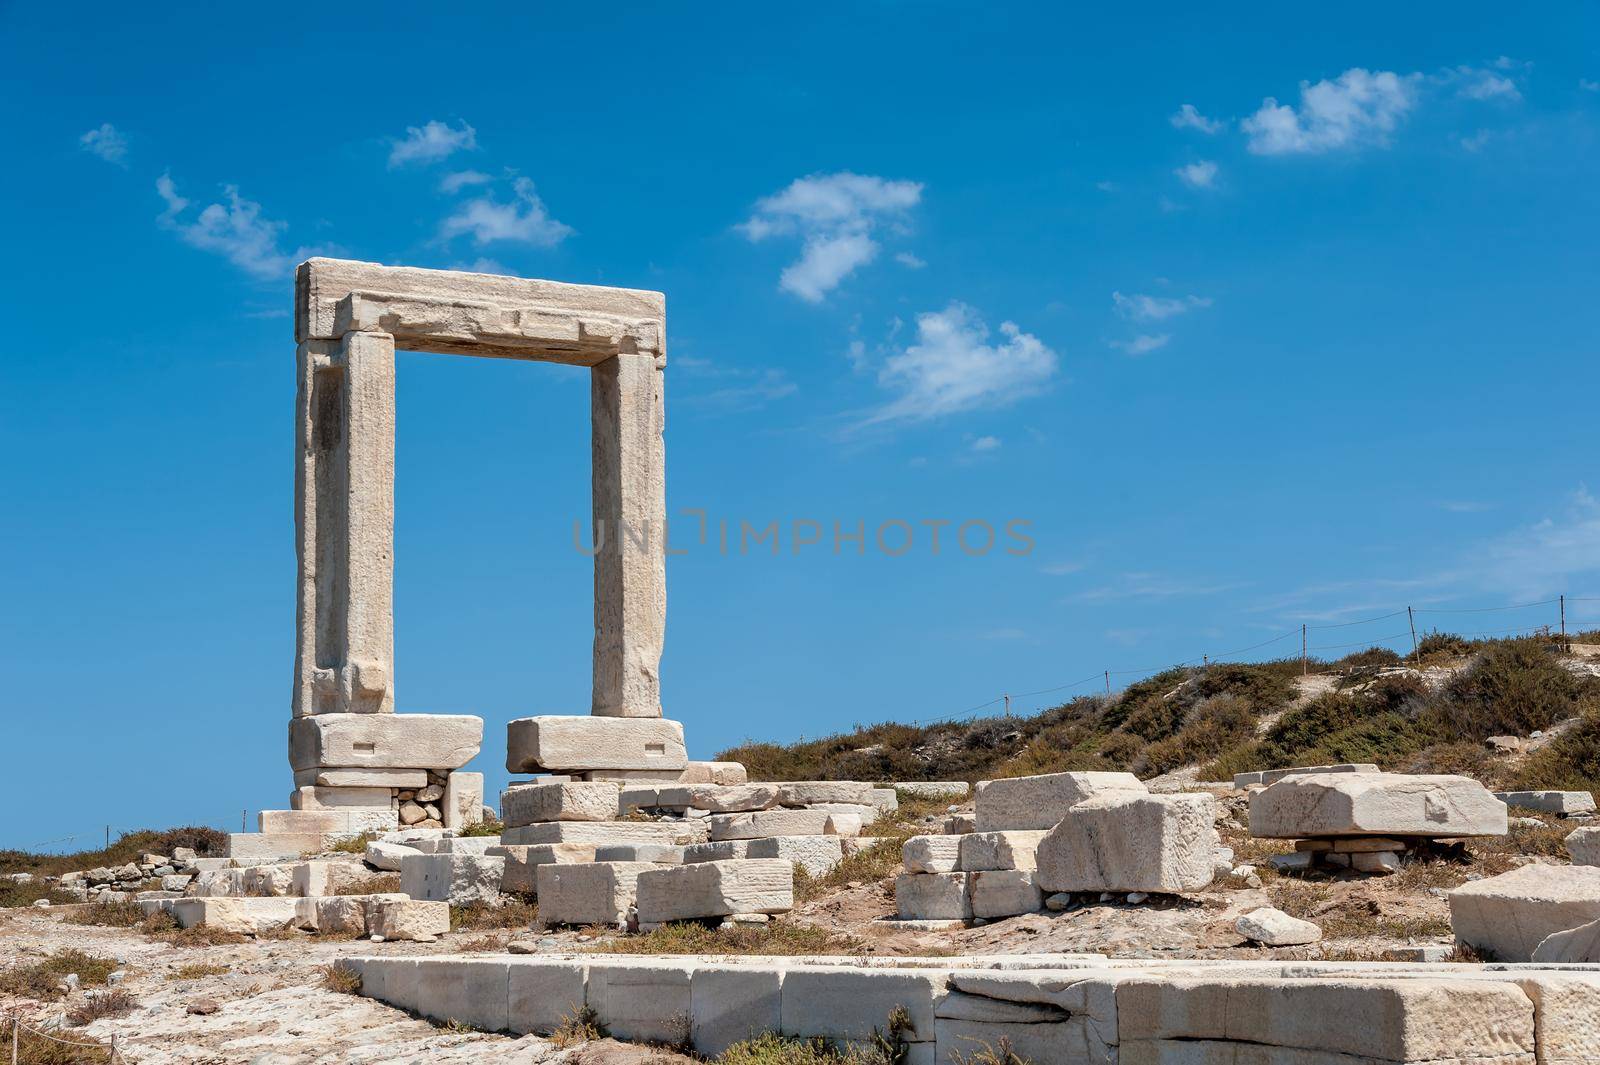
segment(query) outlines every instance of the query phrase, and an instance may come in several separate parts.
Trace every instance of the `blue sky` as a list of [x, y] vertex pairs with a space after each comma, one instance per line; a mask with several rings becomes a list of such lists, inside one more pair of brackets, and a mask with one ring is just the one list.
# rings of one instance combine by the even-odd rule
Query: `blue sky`
[[[293, 637], [291, 265], [309, 253], [658, 289], [669, 296], [668, 508], [674, 519], [663, 699], [701, 757], [744, 738], [795, 739], [878, 720], [938, 718], [998, 697], [1225, 652], [1296, 632], [1254, 654], [1297, 653], [1299, 625], [1336, 625], [1413, 606], [1437, 611], [1600, 595], [1600, 519], [1593, 430], [1600, 42], [1592, 5], [1366, 4], [1249, 16], [1179, 4], [1072, 13], [1061, 7], [875, 3], [786, 10], [738, 5], [569, 7], [384, 5], [271, 17], [207, 6], [0, 9], [0, 74], [11, 163], [0, 176], [10, 249], [1, 376], [0, 693], [19, 813], [0, 824], [0, 846], [189, 821], [237, 825], [240, 811], [284, 805]], [[588, 709], [590, 562], [572, 543], [588, 505], [587, 379], [570, 368], [406, 353], [399, 368], [396, 688], [400, 710], [481, 714], [491, 791], [501, 782], [505, 720]], [[1487, 632], [1555, 620], [1543, 604], [1514, 612], [1419, 614], [1422, 626]], [[1312, 646], [1344, 645], [1406, 632], [1406, 618], [1312, 631]], [[780, 550], [739, 548], [739, 523], [780, 523]], [[795, 521], [820, 523], [822, 543], [794, 548]], [[867, 538], [833, 550], [833, 524]], [[1569, 608], [1600, 626], [1600, 601]]]

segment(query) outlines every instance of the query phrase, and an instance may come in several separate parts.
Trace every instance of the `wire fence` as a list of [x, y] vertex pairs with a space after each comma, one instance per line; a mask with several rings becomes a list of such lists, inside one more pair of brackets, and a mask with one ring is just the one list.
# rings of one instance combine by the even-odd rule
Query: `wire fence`
[[[75, 1048], [81, 1052], [94, 1052], [81, 1058], [76, 1057], [71, 1060], [103, 1062], [107, 1065], [127, 1065], [127, 1059], [120, 1053], [117, 1035], [111, 1035], [109, 1044], [63, 1038], [45, 1029], [37, 1028], [24, 1023], [20, 1014], [15, 1013], [8, 1017], [10, 1056], [11, 1065], [22, 1065], [22, 1033], [62, 1046]], [[55, 1055], [51, 1055], [48, 1060], [61, 1060]], [[30, 1060], [37, 1055], [29, 1054]]]
[[[1409, 642], [1412, 653], [1429, 633], [1426, 625], [1419, 625], [1419, 616], [1476, 615], [1547, 608], [1549, 618], [1534, 624], [1501, 629], [1450, 633], [1463, 638], [1515, 637], [1546, 633], [1565, 639], [1585, 626], [1600, 626], [1600, 613], [1586, 617], [1576, 616], [1571, 609], [1574, 604], [1600, 603], [1600, 596], [1571, 596], [1562, 594], [1545, 600], [1496, 606], [1448, 607], [1404, 607], [1382, 614], [1347, 621], [1300, 625], [1243, 648], [1198, 654], [1185, 660], [1150, 666], [1105, 668], [1076, 680], [1025, 692], [1003, 692], [990, 700], [953, 713], [907, 722], [913, 725], [930, 725], [974, 718], [985, 710], [996, 709], [1008, 716], [1019, 711], [1018, 701], [1094, 688], [1108, 695], [1126, 685], [1113, 678], [1146, 677], [1175, 668], [1203, 667], [1227, 661], [1238, 661], [1241, 655], [1257, 655], [1257, 659], [1294, 657], [1295, 646], [1289, 642], [1299, 637], [1298, 655], [1305, 670], [1309, 672], [1313, 653], [1381, 647]], [[1408, 630], [1367, 637], [1353, 642], [1311, 643], [1312, 634], [1373, 624], [1404, 617], [1408, 619]], [[1258, 654], [1272, 647], [1285, 653]], [[1031, 712], [1048, 707], [1033, 703]]]

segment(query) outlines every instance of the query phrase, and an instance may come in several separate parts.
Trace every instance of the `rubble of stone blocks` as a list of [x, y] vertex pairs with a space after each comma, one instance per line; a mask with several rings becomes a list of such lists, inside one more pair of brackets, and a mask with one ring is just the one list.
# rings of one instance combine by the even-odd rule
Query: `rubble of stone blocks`
[[1405, 856], [1421, 851], [1439, 852], [1442, 841], [1507, 833], [1507, 805], [1476, 780], [1466, 776], [1374, 773], [1360, 767], [1346, 772], [1293, 772], [1250, 794], [1249, 827], [1253, 838], [1295, 839], [1295, 854], [1275, 857], [1271, 864], [1280, 871], [1322, 867], [1379, 875], [1397, 873]]
[[454, 1020], [483, 1030], [547, 1034], [586, 1010], [618, 1040], [678, 1044], [708, 1058], [767, 1031], [839, 1047], [865, 1046], [887, 1030], [890, 1012], [902, 1011], [906, 1021], [896, 1059], [914, 1065], [944, 1065], [1005, 1044], [1021, 1060], [1050, 1065], [1330, 1065], [1491, 1062], [1495, 1065], [1573, 1065], [1600, 1060], [1600, 970], [1464, 964], [1108, 960], [1094, 955], [1019, 955], [954, 958], [498, 956], [444, 956], [422, 958], [358, 957], [348, 961], [362, 976], [359, 993], [435, 1020]]
[[1178, 893], [1202, 890], [1215, 878], [1220, 847], [1214, 800], [1209, 794], [1152, 795], [1131, 773], [1063, 773], [980, 782], [976, 790], [975, 832], [913, 837], [901, 847], [905, 872], [896, 882], [897, 913], [902, 920], [931, 921], [985, 920], [1041, 911], [1047, 896], [1060, 893]]
[[[534, 894], [539, 900], [541, 921], [548, 925], [608, 924], [632, 929], [677, 920], [764, 915], [792, 910], [794, 868], [819, 877], [841, 861], [865, 823], [875, 819], [883, 806], [870, 783], [836, 781], [751, 783], [734, 763], [710, 763], [702, 776], [720, 777], [723, 782], [628, 778], [615, 769], [544, 775], [513, 784], [501, 795], [502, 836], [486, 856], [503, 859], [502, 891]], [[546, 749], [561, 732], [541, 723], [538, 741]]]
[[168, 912], [181, 928], [204, 926], [227, 932], [255, 936], [288, 927], [304, 931], [370, 937], [376, 940], [431, 942], [450, 930], [449, 904], [417, 900], [399, 892], [326, 896], [315, 896], [148, 899], [136, 903], [148, 914]]

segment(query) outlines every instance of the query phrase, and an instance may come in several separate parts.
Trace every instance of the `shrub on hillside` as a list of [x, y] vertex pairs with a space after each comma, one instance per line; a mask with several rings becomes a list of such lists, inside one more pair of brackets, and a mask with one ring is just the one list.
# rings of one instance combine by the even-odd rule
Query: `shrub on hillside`
[[1206, 762], [1216, 758], [1232, 747], [1250, 740], [1255, 736], [1256, 717], [1246, 699], [1233, 695], [1215, 695], [1196, 704], [1186, 717], [1182, 729], [1171, 737], [1151, 745], [1133, 760], [1133, 771], [1141, 775], [1159, 775], [1186, 765]]
[[1450, 735], [1480, 740], [1496, 734], [1527, 735], [1576, 714], [1582, 686], [1576, 676], [1562, 666], [1552, 644], [1540, 639], [1526, 638], [1494, 642], [1483, 649], [1469, 666], [1446, 684], [1432, 708], [1442, 729]]
[[1600, 708], [1591, 703], [1577, 725], [1526, 759], [1514, 775], [1511, 786], [1518, 789], [1545, 789], [1584, 790], [1600, 793]]

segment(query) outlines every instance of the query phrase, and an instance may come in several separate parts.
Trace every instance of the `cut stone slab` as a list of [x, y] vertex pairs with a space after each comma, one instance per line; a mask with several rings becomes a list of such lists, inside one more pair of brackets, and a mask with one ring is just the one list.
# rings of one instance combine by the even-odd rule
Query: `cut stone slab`
[[641, 770], [672, 770], [681, 773], [688, 762], [681, 723], [659, 718], [539, 716], [509, 721], [507, 728], [507, 770], [513, 773], [542, 771]]
[[828, 835], [831, 815], [819, 811], [779, 809], [737, 814], [719, 814], [710, 816], [710, 840], [715, 841], [733, 839], [751, 839], [775, 836]]
[[1582, 964], [1600, 963], [1600, 919], [1571, 929], [1553, 933], [1545, 937], [1534, 950], [1530, 960], [1536, 963]]
[[1131, 773], [1111, 772], [1070, 772], [978, 782], [975, 802], [976, 830], [980, 832], [1012, 830], [1049, 830], [1059, 823], [1068, 809], [1088, 798], [1108, 792], [1147, 792], [1146, 786]]
[[954, 837], [960, 841], [958, 868], [964, 871], [1014, 870], [1033, 870], [1036, 866], [1036, 852], [1046, 833], [1042, 830], [1018, 830], [1020, 831], [983, 832]]
[[1600, 866], [1600, 827], [1584, 827], [1575, 830], [1566, 836], [1564, 842], [1574, 865]]
[[651, 863], [633, 862], [576, 864], [545, 864], [537, 867], [536, 876], [540, 921], [547, 925], [627, 924], [635, 904], [638, 878], [642, 873], [662, 868]]
[[415, 848], [400, 844], [386, 843], [379, 841], [372, 841], [367, 844], [364, 856], [366, 862], [380, 870], [399, 872], [404, 857], [423, 853]]
[[393, 793], [389, 787], [368, 787], [318, 786], [298, 786], [290, 797], [290, 810], [295, 811], [337, 811], [352, 808], [367, 808], [388, 812], [392, 805]]
[[793, 863], [786, 859], [753, 859], [696, 863], [673, 867], [659, 867], [638, 875], [638, 918], [641, 924], [749, 913], [780, 914], [793, 909]]
[[585, 822], [563, 821], [521, 826], [504, 830], [500, 837], [502, 845], [533, 845], [551, 843], [585, 843], [595, 845], [618, 843], [655, 843], [682, 845], [704, 842], [708, 831], [704, 821], [627, 821]]
[[780, 801], [784, 806], [805, 806], [822, 803], [843, 803], [859, 805], [871, 805], [872, 784], [868, 783], [845, 781], [802, 781], [779, 783]]
[[[818, 965], [793, 967], [783, 975], [781, 1033], [787, 1036], [863, 1043], [882, 1030], [890, 1013], [900, 1006], [909, 1014], [910, 1030], [905, 1036], [914, 1051], [919, 1044], [931, 1049], [934, 1038], [934, 1002], [944, 996], [947, 977], [943, 971], [911, 970], [888, 971], [839, 966]], [[911, 1057], [908, 1062], [925, 1061], [932, 1065], [932, 1053], [923, 1058]]]
[[695, 760], [689, 760], [678, 779], [682, 783], [690, 783], [728, 785], [740, 785], [748, 782], [748, 774], [745, 766], [737, 762], [726, 762]]
[[492, 850], [493, 855], [503, 858], [505, 863], [500, 889], [504, 893], [537, 894], [537, 868], [549, 864], [575, 864], [590, 863], [596, 861], [598, 848], [592, 844], [563, 843], [526, 846], [498, 846]]
[[439, 805], [442, 811], [444, 827], [452, 829], [459, 829], [482, 823], [484, 819], [484, 781], [482, 773], [457, 771], [449, 773]]
[[1446, 838], [1506, 834], [1507, 824], [1506, 806], [1477, 781], [1464, 776], [1372, 773], [1332, 773], [1289, 776], [1252, 795], [1250, 802], [1250, 835], [1259, 838], [1305, 838], [1368, 835]]
[[895, 788], [889, 787], [885, 788], [873, 788], [870, 794], [872, 804], [880, 814], [891, 814], [897, 811], [899, 807], [899, 798]]
[[781, 985], [783, 973], [778, 969], [754, 969], [748, 966], [700, 964], [695, 969], [692, 981], [691, 1034], [696, 1051], [707, 1058], [715, 1058], [735, 1044], [781, 1029]]
[[1033, 871], [1015, 870], [995, 870], [970, 873], [968, 886], [973, 916], [977, 918], [995, 919], [1042, 911], [1043, 907], [1043, 896]]
[[771, 784], [744, 784], [731, 786], [711, 785], [688, 785], [689, 807], [717, 813], [749, 812], [766, 810], [778, 804], [780, 792], [779, 786]]
[[588, 964], [578, 961], [552, 959], [512, 958], [508, 965], [508, 1024], [511, 1031], [520, 1034], [535, 1033], [547, 1035], [580, 1014], [585, 1004]]
[[947, 873], [956, 871], [959, 867], [962, 842], [965, 836], [940, 835], [923, 835], [910, 837], [902, 846], [902, 863], [908, 873]]
[[295, 771], [328, 768], [397, 768], [456, 769], [463, 766], [477, 754], [482, 742], [482, 719], [466, 715], [354, 713], [333, 713], [293, 718], [289, 730], [290, 764]]
[[671, 1044], [687, 1036], [691, 1011], [691, 980], [695, 967], [692, 963], [669, 959], [653, 959], [650, 965], [596, 964], [590, 966], [587, 990], [587, 1004], [611, 1036], [622, 1040]]
[[230, 859], [257, 861], [265, 861], [288, 857], [296, 857], [320, 852], [324, 846], [324, 838], [320, 832], [304, 832], [288, 833], [275, 832], [271, 833], [229, 833], [224, 856]]
[[1565, 791], [1548, 790], [1544, 791], [1519, 791], [1494, 793], [1495, 797], [1508, 805], [1558, 815], [1587, 814], [1596, 812], [1596, 804], [1592, 794], [1587, 791]]
[[298, 863], [291, 867], [292, 884], [291, 889], [294, 895], [305, 897], [325, 896], [347, 894], [349, 888], [370, 880], [374, 876], [362, 861], [332, 860], [318, 860]]
[[604, 769], [575, 772], [567, 779], [579, 779], [591, 781], [612, 781], [623, 785], [638, 784], [676, 784], [682, 782], [681, 778], [687, 770], [623, 770]]
[[[827, 818], [824, 828], [824, 833], [830, 835], [853, 838], [859, 836], [864, 823], [864, 818], [856, 814], [832, 812], [827, 812]], [[813, 809], [805, 812], [824, 812]]]
[[1490, 955], [1499, 962], [1528, 962], [1542, 941], [1554, 933], [1570, 930], [1600, 919], [1600, 867], [1535, 865], [1461, 885], [1449, 893], [1452, 928], [1458, 940]]
[[319, 769], [299, 770], [295, 772], [295, 783], [297, 787], [311, 786], [328, 787], [366, 787], [400, 789], [419, 789], [428, 785], [428, 779], [426, 769], [373, 767], [375, 768]]
[[1114, 791], [1079, 803], [1041, 840], [1037, 852], [1038, 885], [1047, 893], [1074, 891], [1151, 892], [1197, 892], [1210, 884], [1215, 874], [1215, 853], [1220, 843], [1215, 826], [1215, 800], [1208, 794], [1156, 795]]
[[947, 799], [952, 800], [965, 799], [971, 791], [971, 785], [961, 781], [922, 781], [920, 782], [895, 782], [890, 789], [910, 797], [933, 800]]
[[478, 902], [495, 905], [499, 903], [506, 862], [505, 858], [497, 856], [462, 854], [420, 854], [404, 858], [401, 864], [402, 891], [410, 898], [429, 901], [443, 901], [458, 906]]
[[562, 821], [608, 822], [617, 820], [619, 815], [619, 786], [612, 782], [568, 782], [529, 785], [509, 788], [501, 793], [501, 821], [508, 827]]
[[751, 859], [780, 859], [801, 867], [812, 877], [820, 877], [838, 865], [844, 856], [841, 839], [824, 836], [807, 836], [781, 837], [751, 839], [745, 856]]
[[1116, 1012], [1121, 1061], [1144, 1063], [1247, 1063], [1301, 1065], [1420, 1062], [1480, 1062], [1498, 1065], [1532, 1065], [1535, 1046], [1534, 1014], [1527, 997], [1514, 983], [1460, 979], [1337, 977], [1290, 979], [1268, 976], [1174, 975], [1126, 980], [1116, 986]]
[[1243, 790], [1248, 787], [1270, 785], [1288, 776], [1318, 773], [1372, 773], [1379, 772], [1379, 767], [1373, 763], [1342, 763], [1329, 765], [1300, 767], [1240, 773], [1234, 775], [1233, 782], [1234, 788]]
[[954, 872], [939, 873], [907, 873], [896, 878], [895, 891], [898, 917], [907, 920], [969, 920], [974, 916], [969, 887], [969, 874]]
[[263, 810], [257, 815], [261, 834], [315, 834], [336, 838], [344, 838], [368, 832], [380, 832], [396, 829], [400, 825], [396, 813], [386, 805], [380, 809], [357, 807], [323, 810]]
[[594, 848], [592, 860], [600, 862], [645, 862], [661, 865], [683, 865], [685, 848], [681, 846], [653, 844], [625, 843], [599, 846]]
[[1254, 942], [1271, 947], [1304, 945], [1321, 941], [1322, 930], [1313, 923], [1295, 918], [1272, 907], [1262, 907], [1240, 916], [1234, 924], [1239, 934]]
[[748, 857], [748, 851], [753, 841], [745, 839], [714, 841], [689, 845], [684, 848], [684, 864], [712, 861], [736, 860]]

